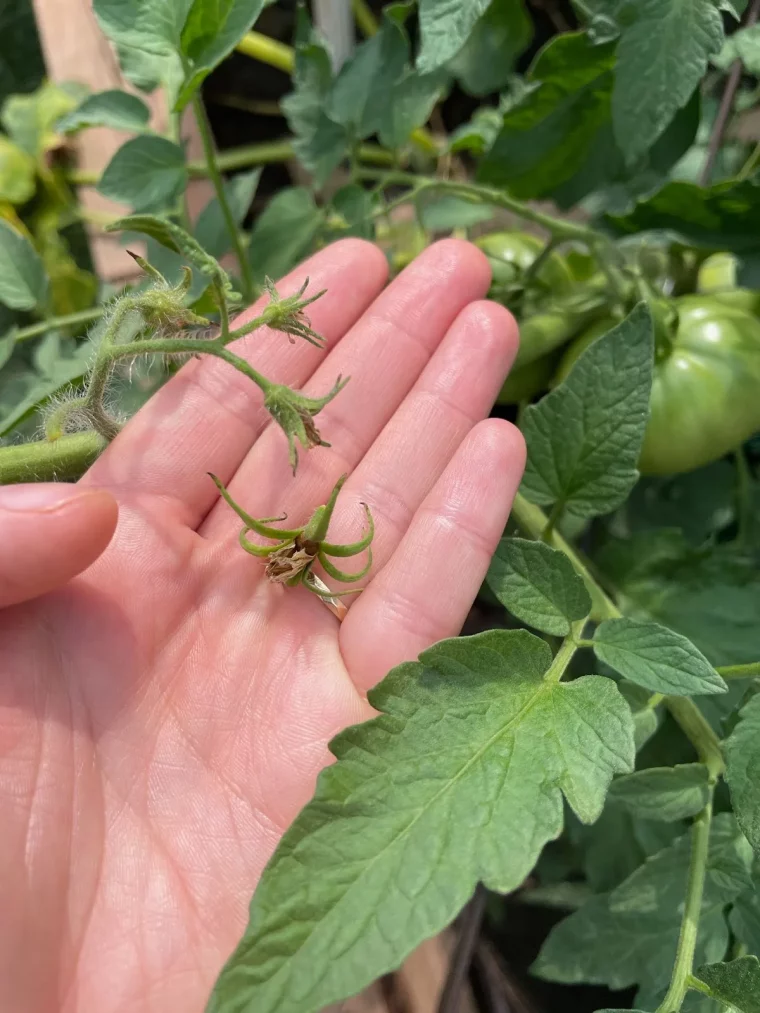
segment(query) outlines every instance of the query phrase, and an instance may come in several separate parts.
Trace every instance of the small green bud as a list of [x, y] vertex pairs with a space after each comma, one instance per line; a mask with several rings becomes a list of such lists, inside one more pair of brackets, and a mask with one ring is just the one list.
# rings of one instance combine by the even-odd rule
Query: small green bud
[[304, 312], [305, 308], [318, 299], [324, 294], [325, 289], [306, 299], [302, 297], [309, 283], [308, 277], [296, 294], [282, 298], [270, 278], [265, 278], [265, 289], [270, 297], [270, 302], [261, 314], [261, 321], [273, 329], [284, 332], [293, 344], [298, 337], [320, 348], [324, 347], [324, 338], [311, 328], [310, 321]]
[[289, 447], [289, 460], [294, 474], [297, 467], [298, 458], [296, 438], [305, 450], [320, 446], [330, 446], [321, 436], [314, 422], [314, 418], [340, 391], [348, 381], [339, 377], [331, 391], [322, 398], [310, 398], [295, 391], [284, 385], [272, 384], [265, 395], [264, 406], [285, 433]]

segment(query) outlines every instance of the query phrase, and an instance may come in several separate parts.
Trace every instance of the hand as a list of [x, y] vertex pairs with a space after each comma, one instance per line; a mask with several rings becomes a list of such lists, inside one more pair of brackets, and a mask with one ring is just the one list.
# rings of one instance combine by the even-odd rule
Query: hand
[[[135, 417], [77, 486], [29, 486], [0, 490], [0, 605], [0, 763], [0, 973], [4, 1007], [17, 1013], [194, 1013], [203, 1009], [214, 980], [242, 933], [256, 880], [284, 830], [312, 793], [317, 773], [330, 759], [326, 744], [339, 730], [372, 715], [364, 693], [393, 666], [460, 629], [505, 524], [525, 460], [521, 435], [505, 421], [484, 421], [517, 349], [517, 329], [507, 310], [481, 300], [490, 285], [487, 261], [473, 246], [449, 239], [431, 247], [385, 290], [386, 258], [370, 244], [348, 239], [319, 253], [280, 284], [287, 295], [308, 275], [311, 290], [329, 290], [312, 308], [312, 326], [328, 339], [328, 353], [263, 330], [243, 339], [241, 351], [271, 379], [323, 394], [341, 373], [352, 381], [316, 419], [331, 448], [302, 453], [296, 479], [289, 470], [284, 434], [271, 424], [250, 381], [219, 360], [192, 360]], [[314, 595], [266, 582], [262, 564], [238, 547], [239, 520], [218, 495], [206, 472], [219, 474], [237, 501], [254, 517], [286, 513], [299, 524], [327, 497], [340, 473], [349, 472], [329, 534], [333, 543], [358, 539], [367, 501], [377, 522], [373, 570], [342, 625]]]

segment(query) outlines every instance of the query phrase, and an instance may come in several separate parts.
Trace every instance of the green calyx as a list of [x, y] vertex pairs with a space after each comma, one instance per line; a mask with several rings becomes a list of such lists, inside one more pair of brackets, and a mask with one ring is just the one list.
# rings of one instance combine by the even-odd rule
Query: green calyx
[[296, 392], [284, 385], [270, 384], [266, 392], [264, 403], [266, 409], [285, 433], [289, 447], [289, 460], [295, 474], [298, 460], [296, 439], [305, 450], [320, 446], [331, 445], [323, 440], [314, 422], [314, 418], [343, 388], [349, 380], [339, 377], [331, 391], [321, 398], [311, 398]]
[[[356, 543], [338, 544], [327, 542], [326, 537], [338, 495], [347, 477], [343, 474], [336, 484], [326, 504], [317, 507], [306, 524], [300, 527], [289, 529], [273, 526], [287, 519], [286, 515], [273, 518], [255, 519], [242, 509], [233, 499], [217, 476], [211, 475], [222, 497], [245, 524], [239, 536], [241, 546], [250, 554], [266, 560], [266, 575], [271, 582], [294, 586], [301, 584], [321, 598], [333, 598], [352, 593], [358, 593], [359, 589], [340, 592], [327, 591], [313, 572], [314, 563], [319, 562], [327, 575], [343, 583], [352, 583], [365, 577], [372, 565], [371, 543], [374, 536], [374, 522], [369, 507], [363, 503], [367, 520], [367, 530]], [[367, 550], [366, 565], [357, 573], [346, 573], [333, 564], [329, 557], [345, 558], [357, 555]], [[248, 536], [250, 532], [272, 541], [273, 545], [264, 545], [251, 541]]]

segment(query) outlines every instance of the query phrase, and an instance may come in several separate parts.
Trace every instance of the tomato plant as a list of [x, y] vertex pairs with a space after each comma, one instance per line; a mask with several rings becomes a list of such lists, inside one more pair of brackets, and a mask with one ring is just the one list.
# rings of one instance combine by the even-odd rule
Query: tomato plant
[[[94, 0], [93, 10], [133, 90], [87, 94], [78, 84], [45, 84], [6, 96], [0, 115], [0, 482], [77, 478], [185, 356], [214, 355], [259, 387], [291, 460], [324, 444], [317, 417], [346, 381], [312, 398], [268, 379], [229, 346], [262, 325], [322, 347], [306, 313], [317, 292], [280, 297], [273, 281], [314, 250], [348, 234], [379, 242], [396, 272], [439, 235], [473, 238], [493, 266], [492, 295], [520, 320], [521, 350], [493, 411], [519, 423], [529, 448], [525, 478], [475, 611], [481, 633], [442, 642], [393, 671], [368, 696], [379, 716], [338, 736], [313, 798], [286, 833], [253, 895], [249, 925], [208, 1000], [212, 1013], [313, 1013], [358, 991], [454, 919], [480, 884], [518, 910], [548, 904], [564, 910], [532, 968], [536, 979], [607, 986], [611, 1005], [633, 1001], [640, 1013], [756, 1013], [760, 983], [760, 512], [760, 291], [760, 142], [739, 129], [758, 102], [758, 0], [663, 0], [610, 3], [573, 0], [550, 27], [520, 0], [438, 0], [350, 6], [364, 36], [341, 64], [304, 7], [280, 6], [293, 46], [260, 33], [266, 1]], [[289, 75], [277, 112], [285, 139], [216, 152], [201, 86], [236, 50]], [[265, 558], [271, 579], [327, 596], [312, 567], [350, 581], [329, 559], [369, 551], [374, 529], [347, 547], [324, 540], [339, 486], [306, 527], [289, 530], [251, 517], [221, 489], [244, 523], [243, 548]], [[95, 225], [145, 243], [140, 280], [115, 292], [96, 278], [82, 240], [78, 187], [93, 186], [131, 212]], [[70, 143], [81, 131], [104, 125], [130, 134], [99, 178], [71, 167]], [[269, 163], [296, 160], [299, 173], [252, 209]], [[193, 176], [208, 177], [216, 195], [193, 222], [184, 194]], [[191, 108], [205, 149], [202, 162], [188, 163], [179, 124]], [[144, 95], [159, 89], [171, 115], [166, 135], [154, 131]], [[243, 326], [231, 323], [234, 308], [266, 295], [260, 315]]]

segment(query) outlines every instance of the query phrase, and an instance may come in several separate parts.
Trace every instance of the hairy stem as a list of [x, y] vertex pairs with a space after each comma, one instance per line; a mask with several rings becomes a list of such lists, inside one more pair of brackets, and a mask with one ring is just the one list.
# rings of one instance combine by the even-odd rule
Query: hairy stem
[[691, 981], [698, 932], [709, 847], [709, 839], [712, 816], [712, 797], [708, 804], [695, 818], [692, 830], [692, 841], [685, 906], [681, 924], [675, 962], [669, 990], [655, 1013], [676, 1013], [680, 1010]]
[[193, 107], [203, 146], [208, 174], [213, 184], [217, 198], [240, 270], [242, 293], [246, 302], [250, 302], [254, 295], [254, 288], [251, 267], [227, 198], [222, 177], [218, 167], [208, 118], [200, 96], [197, 92], [193, 98]]
[[63, 481], [76, 480], [88, 469], [106, 445], [106, 441], [96, 432], [85, 432], [62, 437], [54, 441], [43, 440], [8, 446], [0, 447], [0, 485], [29, 482]]
[[384, 215], [397, 206], [414, 201], [425, 192], [443, 191], [451, 193], [473, 202], [504, 208], [550, 232], [554, 240], [575, 239], [594, 246], [609, 242], [602, 234], [589, 227], [544, 213], [501, 191], [480, 185], [416, 175], [412, 173], [392, 172], [378, 175], [377, 170], [361, 169], [357, 173], [358, 179], [371, 180], [382, 179], [383, 185], [407, 185], [411, 189], [395, 201], [376, 212], [376, 218]]

